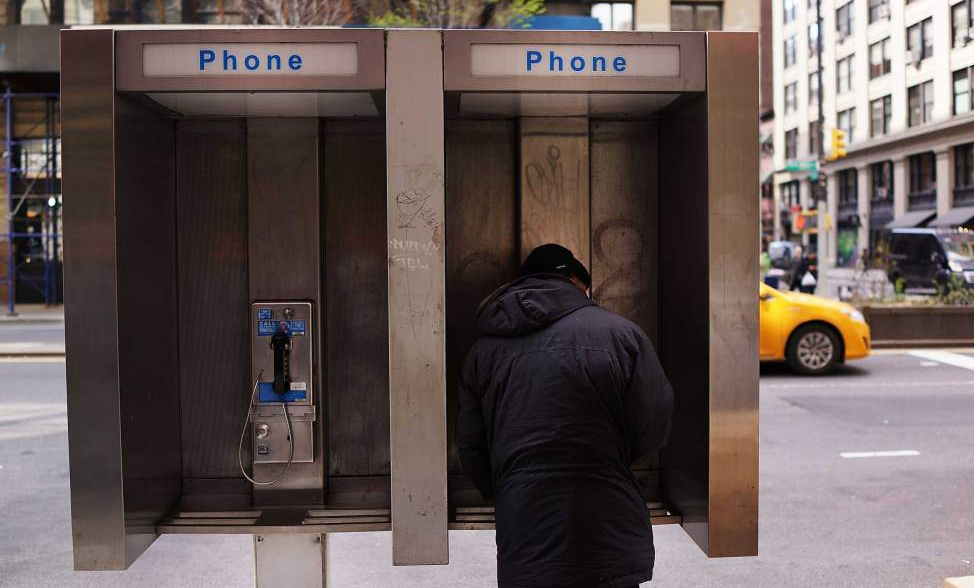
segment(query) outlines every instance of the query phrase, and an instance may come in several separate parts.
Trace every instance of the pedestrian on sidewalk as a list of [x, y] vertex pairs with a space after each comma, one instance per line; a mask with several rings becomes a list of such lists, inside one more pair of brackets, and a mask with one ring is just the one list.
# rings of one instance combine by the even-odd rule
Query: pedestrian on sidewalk
[[790, 289], [809, 294], [814, 294], [817, 286], [818, 275], [817, 254], [813, 251], [803, 255], [794, 272]]
[[592, 284], [589, 273], [567, 248], [549, 243], [532, 251], [520, 269], [520, 278], [499, 288], [481, 304], [475, 320], [480, 336], [464, 361], [460, 381], [456, 437], [463, 469], [486, 499], [494, 500], [496, 517], [498, 588], [631, 588], [652, 578], [655, 556], [649, 512], [629, 464], [660, 449], [668, 437], [674, 395], [648, 337], [638, 326], [596, 305], [585, 293]]

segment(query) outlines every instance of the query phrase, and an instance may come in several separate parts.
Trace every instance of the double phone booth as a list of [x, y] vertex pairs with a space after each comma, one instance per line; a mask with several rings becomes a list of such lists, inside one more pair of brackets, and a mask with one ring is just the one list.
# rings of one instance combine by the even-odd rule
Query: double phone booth
[[758, 499], [758, 158], [758, 41], [751, 33], [226, 28], [72, 29], [61, 32], [67, 378], [74, 561], [78, 570], [124, 570], [161, 534], [253, 534], [258, 584], [323, 585], [328, 533], [391, 530], [394, 565], [448, 564], [448, 530], [493, 529], [493, 509], [463, 476], [453, 441], [458, 366], [475, 338], [473, 319], [480, 299], [515, 276], [521, 261], [536, 245], [555, 241], [569, 247], [591, 269], [593, 300], [639, 324], [653, 341], [677, 397], [669, 443], [659, 454], [633, 465], [653, 524], [679, 524], [710, 557], [756, 555]]

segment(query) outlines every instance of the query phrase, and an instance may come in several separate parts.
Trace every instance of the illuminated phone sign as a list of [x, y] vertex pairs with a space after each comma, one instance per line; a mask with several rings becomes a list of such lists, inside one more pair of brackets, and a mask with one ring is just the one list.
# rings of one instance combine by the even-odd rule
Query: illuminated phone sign
[[263, 76], [352, 76], [358, 73], [358, 52], [356, 43], [175, 43], [171, 44], [143, 44], [143, 76], [148, 77]]
[[619, 77], [676, 77], [680, 75], [680, 48], [676, 45], [534, 45], [487, 43], [474, 43], [470, 48], [470, 72], [476, 77], [534, 76]]
[[678, 77], [680, 73], [680, 48], [675, 45], [604, 45], [582, 44], [471, 44], [471, 74], [476, 77], [535, 76], [539, 77], [560, 76], [591, 77]]

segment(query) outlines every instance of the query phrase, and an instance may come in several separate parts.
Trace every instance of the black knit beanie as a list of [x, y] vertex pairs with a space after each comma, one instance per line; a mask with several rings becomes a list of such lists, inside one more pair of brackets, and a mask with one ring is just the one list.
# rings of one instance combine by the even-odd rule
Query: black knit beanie
[[584, 283], [586, 287], [591, 287], [591, 276], [585, 267], [573, 254], [569, 249], [557, 244], [546, 244], [535, 248], [526, 258], [519, 271], [521, 277], [534, 274], [545, 273], [555, 273], [569, 277], [574, 276]]

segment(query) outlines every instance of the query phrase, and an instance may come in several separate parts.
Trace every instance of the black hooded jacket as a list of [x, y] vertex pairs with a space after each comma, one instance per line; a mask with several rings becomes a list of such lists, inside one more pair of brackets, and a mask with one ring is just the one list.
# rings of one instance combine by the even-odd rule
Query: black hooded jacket
[[558, 274], [526, 276], [499, 289], [482, 304], [476, 319], [480, 336], [465, 360], [460, 379], [456, 438], [464, 471], [486, 498], [495, 500], [498, 579], [499, 588], [625, 588], [651, 579], [654, 562], [653, 536], [647, 508], [630, 467], [632, 460], [662, 447], [668, 435], [673, 393], [647, 336], [638, 326], [596, 305], [573, 284]]

